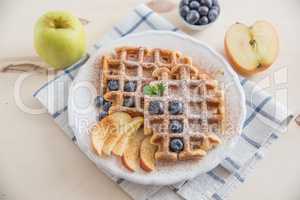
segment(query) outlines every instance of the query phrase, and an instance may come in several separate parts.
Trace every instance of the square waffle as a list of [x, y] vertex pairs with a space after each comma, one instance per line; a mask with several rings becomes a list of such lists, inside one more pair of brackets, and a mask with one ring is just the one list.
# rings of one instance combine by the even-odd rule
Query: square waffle
[[[168, 161], [199, 159], [206, 155], [207, 151], [222, 142], [216, 134], [223, 132], [224, 110], [224, 96], [223, 91], [219, 88], [218, 81], [214, 79], [207, 74], [198, 70], [189, 63], [186, 64], [179, 64], [174, 66], [170, 69], [164, 68], [157, 69], [153, 74], [157, 80], [150, 83], [150, 85], [163, 84], [165, 88], [162, 96], [151, 96], [145, 95], [144, 120], [144, 129], [145, 134], [149, 134], [153, 133], [151, 140], [152, 143], [158, 146], [158, 150], [155, 154], [155, 160]], [[182, 110], [178, 113], [174, 113], [170, 108], [173, 102], [180, 103]], [[178, 126], [178, 121], [182, 125]], [[156, 107], [150, 107], [156, 104]]]
[[[154, 80], [153, 73], [156, 69], [163, 68], [169, 69], [179, 64], [184, 64], [192, 62], [188, 57], [182, 57], [178, 52], [169, 50], [157, 49], [149, 49], [141, 47], [120, 47], [122, 48], [117, 48], [114, 55], [107, 56], [103, 56], [102, 61], [102, 70], [100, 75], [102, 83], [100, 89], [100, 93], [104, 94], [105, 99], [112, 102], [112, 106], [109, 111], [111, 113], [117, 111], [121, 111], [126, 112], [133, 116], [143, 115], [144, 111], [144, 100], [143, 87]], [[108, 86], [110, 81], [114, 81], [115, 86], [119, 86], [112, 89]], [[126, 84], [131, 84], [131, 90], [126, 89]]]

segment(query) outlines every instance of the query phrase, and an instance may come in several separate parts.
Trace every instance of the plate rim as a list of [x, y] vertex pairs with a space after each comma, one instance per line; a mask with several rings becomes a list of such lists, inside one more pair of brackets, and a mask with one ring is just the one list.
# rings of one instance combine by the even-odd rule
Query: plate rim
[[[244, 91], [241, 85], [237, 74], [232, 68], [226, 59], [222, 55], [212, 48], [206, 43], [190, 36], [185, 34], [169, 31], [150, 30], [137, 33], [133, 33], [125, 36], [103, 44], [98, 50], [94, 51], [91, 57], [91, 61], [84, 64], [85, 65], [89, 64], [94, 65], [98, 55], [107, 45], [111, 45], [111, 43], [117, 43], [132, 37], [140, 37], [144, 35], [151, 34], [163, 34], [172, 35], [179, 38], [190, 41], [205, 48], [223, 63], [232, 77], [238, 92], [239, 92], [241, 100], [240, 102], [241, 112], [240, 118], [239, 120], [241, 125], [237, 126], [237, 133], [230, 139], [232, 140], [229, 145], [235, 145], [236, 141], [241, 133], [242, 131], [243, 123], [246, 117], [246, 100]], [[184, 177], [175, 177], [169, 178], [164, 181], [161, 179], [146, 178], [142, 179], [135, 176], [131, 176], [125, 173], [121, 173], [108, 167], [100, 163], [101, 166], [96, 165], [96, 164], [90, 157], [87, 153], [82, 150], [79, 144], [78, 145], [79, 149], [101, 170], [108, 172], [113, 175], [117, 176], [118, 178], [122, 178], [135, 183], [146, 185], [170, 185], [179, 182], [183, 180], [188, 180], [208, 171], [219, 165], [229, 152], [225, 153], [220, 160], [214, 164], [209, 170], [200, 172], [196, 170]], [[70, 85], [69, 90], [68, 105], [70, 105], [72, 90], [76, 81], [77, 75]], [[69, 125], [73, 131], [75, 136], [77, 132], [71, 122], [71, 109], [68, 109]], [[82, 69], [82, 66], [78, 72], [79, 74]]]

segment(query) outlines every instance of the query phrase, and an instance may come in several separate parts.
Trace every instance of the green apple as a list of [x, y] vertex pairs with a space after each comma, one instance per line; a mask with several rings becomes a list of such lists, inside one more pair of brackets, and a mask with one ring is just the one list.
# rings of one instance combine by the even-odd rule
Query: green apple
[[85, 32], [83, 27], [80, 21], [75, 16], [68, 12], [62, 11], [50, 11], [41, 16], [38, 20], [35, 26], [34, 33], [34, 43], [36, 51], [41, 58], [47, 63], [51, 65], [54, 69], [61, 69], [66, 67], [74, 63], [80, 59], [86, 50], [86, 41]]

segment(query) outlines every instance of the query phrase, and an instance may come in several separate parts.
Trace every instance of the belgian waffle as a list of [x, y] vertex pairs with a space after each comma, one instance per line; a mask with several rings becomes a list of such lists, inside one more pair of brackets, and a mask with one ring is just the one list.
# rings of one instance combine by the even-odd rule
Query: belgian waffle
[[[114, 55], [106, 56], [102, 57], [102, 70], [100, 75], [102, 83], [100, 92], [103, 94], [105, 99], [112, 102], [112, 106], [109, 111], [110, 112], [121, 111], [126, 112], [134, 116], [139, 115], [143, 115], [144, 109], [144, 101], [143, 86], [154, 80], [153, 73], [157, 68], [165, 68], [169, 69], [179, 64], [187, 64], [192, 62], [188, 57], [182, 57], [178, 52], [169, 50], [157, 49], [149, 49], [141, 47], [120, 47], [122, 48], [117, 48]], [[133, 91], [125, 91], [124, 86], [129, 81], [136, 83], [136, 89]], [[117, 81], [119, 86], [117, 90], [111, 91], [108, 86], [108, 82], [112, 80]], [[129, 107], [124, 105], [125, 98], [130, 98], [134, 99], [134, 105]]]
[[[169, 69], [163, 67], [154, 71], [153, 74], [158, 80], [150, 83], [149, 85], [162, 84], [166, 87], [162, 96], [151, 96], [145, 95], [144, 120], [144, 128], [146, 134], [153, 133], [151, 140], [153, 144], [158, 145], [158, 150], [155, 155], [156, 160], [167, 161], [198, 159], [206, 155], [207, 151], [222, 142], [216, 134], [223, 132], [224, 111], [224, 97], [223, 92], [220, 88], [217, 80], [215, 80], [206, 73], [199, 71], [189, 63], [176, 65]], [[183, 103], [183, 112], [176, 115], [172, 115], [169, 110], [170, 102], [175, 100]], [[150, 114], [149, 109], [149, 104], [153, 101], [160, 101], [163, 105], [163, 112], [160, 114]], [[170, 129], [170, 124], [172, 120], [179, 120], [183, 125], [182, 132], [172, 133]], [[183, 148], [179, 151], [173, 152], [170, 147], [172, 139], [180, 139], [183, 144]]]

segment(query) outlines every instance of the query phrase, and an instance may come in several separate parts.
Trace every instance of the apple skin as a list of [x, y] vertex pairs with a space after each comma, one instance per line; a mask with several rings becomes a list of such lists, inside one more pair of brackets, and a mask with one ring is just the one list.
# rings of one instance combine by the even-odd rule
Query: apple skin
[[80, 21], [74, 16], [70, 13], [65, 11], [51, 11], [46, 13], [38, 19], [34, 29], [34, 45], [37, 53], [45, 62], [49, 64], [55, 69], [62, 69], [69, 66], [79, 60], [86, 51], [86, 38], [84, 29]]

